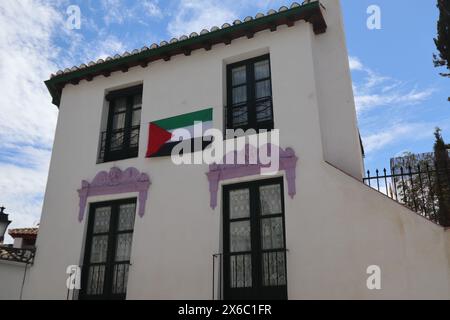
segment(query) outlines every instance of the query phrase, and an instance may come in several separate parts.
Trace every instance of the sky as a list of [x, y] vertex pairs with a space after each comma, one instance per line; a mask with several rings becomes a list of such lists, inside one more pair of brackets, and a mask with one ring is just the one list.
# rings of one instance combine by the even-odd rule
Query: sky
[[[58, 111], [54, 106], [43, 82], [58, 70], [146, 46], [196, 31], [251, 16], [285, 5], [290, 6], [291, 1], [263, 0], [139, 0], [0, 0], [0, 204], [5, 206], [13, 222], [11, 228], [35, 226], [39, 223]], [[439, 76], [440, 70], [433, 67], [432, 55], [436, 50], [432, 39], [436, 36], [437, 9], [433, 0], [421, 1], [395, 0], [341, 0], [359, 125], [366, 153], [365, 163], [366, 169], [389, 167], [389, 159], [407, 152], [418, 153], [432, 151], [434, 127], [439, 126], [443, 131], [444, 139], [450, 142], [450, 103], [446, 100], [450, 93], [450, 80]], [[80, 7], [81, 25], [79, 30], [67, 28], [68, 8], [74, 5]], [[367, 28], [368, 8], [375, 4], [380, 10], [380, 29]]]

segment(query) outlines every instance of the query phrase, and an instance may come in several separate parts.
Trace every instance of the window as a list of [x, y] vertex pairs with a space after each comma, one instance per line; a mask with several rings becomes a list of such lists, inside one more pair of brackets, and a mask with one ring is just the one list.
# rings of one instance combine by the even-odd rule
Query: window
[[253, 129], [258, 130], [265, 129], [270, 130], [274, 128], [271, 78], [270, 61], [269, 55], [265, 55], [260, 57], [248, 60], [227, 66], [227, 104], [226, 129], [244, 129], [242, 130]]
[[109, 103], [108, 121], [107, 126], [107, 131], [102, 132], [100, 156], [99, 162], [107, 162], [120, 160], [137, 157], [139, 149], [139, 137], [141, 117], [142, 101], [142, 85], [137, 87], [129, 88], [124, 90], [112, 92], [105, 97]]
[[82, 289], [80, 295], [80, 299], [125, 299], [128, 279], [128, 275], [136, 210], [136, 199], [125, 200], [103, 203], [93, 204], [90, 209], [86, 242], [84, 263], [82, 275]]
[[278, 178], [234, 185], [224, 187], [224, 269], [225, 299], [229, 300], [252, 299], [287, 299], [287, 284], [285, 232], [283, 186], [283, 178]]

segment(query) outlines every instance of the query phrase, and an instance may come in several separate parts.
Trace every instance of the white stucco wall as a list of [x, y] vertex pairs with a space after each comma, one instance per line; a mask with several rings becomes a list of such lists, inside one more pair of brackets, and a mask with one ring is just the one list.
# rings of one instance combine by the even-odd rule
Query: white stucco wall
[[314, 78], [316, 85], [320, 123], [323, 147], [324, 159], [330, 163], [356, 178], [362, 180], [364, 175], [362, 153], [357, 125], [356, 114], [345, 36], [339, 0], [321, 0], [325, 7], [324, 14], [328, 27], [327, 32], [316, 37], [312, 43], [314, 70]]
[[[0, 300], [19, 300], [25, 271], [25, 264], [4, 261], [0, 261]], [[28, 272], [30, 267], [28, 266]]]
[[[207, 165], [174, 167], [169, 158], [145, 159], [148, 122], [210, 107], [214, 107], [214, 126], [221, 129], [224, 100], [226, 63], [270, 52], [271, 57], [275, 126], [280, 129], [282, 148], [293, 147], [299, 158], [297, 173], [297, 195], [293, 200], [286, 195], [286, 235], [288, 252], [288, 283], [290, 299], [317, 298], [450, 298], [448, 263], [449, 237], [443, 229], [421, 218], [355, 180], [361, 177], [361, 159], [347, 62], [340, 18], [334, 0], [323, 1], [328, 8], [327, 15], [329, 26], [327, 34], [315, 36], [309, 23], [299, 22], [293, 28], [282, 27], [276, 32], [260, 32], [252, 39], [238, 39], [228, 46], [216, 45], [211, 51], [197, 50], [189, 57], [177, 56], [168, 62], [154, 62], [147, 69], [133, 68], [127, 73], [118, 72], [107, 78], [99, 77], [90, 82], [83, 81], [77, 86], [67, 85], [63, 92], [34, 266], [26, 283], [24, 298], [32, 299], [65, 299], [67, 294], [65, 272], [68, 265], [81, 265], [87, 219], [78, 223], [78, 196], [76, 192], [84, 179], [92, 180], [98, 172], [116, 166], [122, 169], [133, 167], [149, 174], [152, 180], [145, 216], [136, 218], [128, 290], [128, 299], [211, 299], [212, 254], [221, 252], [221, 236], [222, 205], [220, 193], [217, 209], [209, 208], [209, 186], [206, 177]], [[141, 82], [144, 84], [142, 121], [139, 158], [96, 165], [105, 91]], [[366, 267], [377, 263], [382, 269], [382, 290], [375, 292], [366, 289]], [[127, 198], [133, 194], [89, 198], [90, 202]], [[226, 182], [238, 182], [261, 177], [250, 177]], [[325, 160], [349, 174], [354, 178], [327, 164]], [[324, 52], [329, 48], [334, 48], [334, 54]]]

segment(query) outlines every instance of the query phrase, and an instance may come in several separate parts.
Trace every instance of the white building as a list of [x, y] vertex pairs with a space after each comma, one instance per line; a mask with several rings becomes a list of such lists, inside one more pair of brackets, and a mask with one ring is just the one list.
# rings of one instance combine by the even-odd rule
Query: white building
[[[363, 164], [340, 7], [338, 0], [322, 0], [279, 10], [176, 39], [119, 56], [59, 72], [46, 83], [60, 111], [35, 257], [25, 282], [23, 297], [27, 299], [67, 299], [66, 270], [71, 265], [82, 266], [81, 290], [69, 294], [80, 299], [228, 299], [232, 298], [315, 299], [450, 299], [450, 232], [413, 212], [363, 184]], [[162, 138], [157, 134], [149, 134], [149, 123], [168, 130], [189, 125], [191, 120], [208, 120], [211, 114], [213, 128], [280, 129], [280, 171], [273, 177], [262, 175], [258, 165], [239, 166], [175, 165], [166, 153], [172, 145], [166, 145], [150, 158], [146, 157], [150, 139]], [[374, 265], [381, 268], [381, 290], [369, 290], [367, 268]]]

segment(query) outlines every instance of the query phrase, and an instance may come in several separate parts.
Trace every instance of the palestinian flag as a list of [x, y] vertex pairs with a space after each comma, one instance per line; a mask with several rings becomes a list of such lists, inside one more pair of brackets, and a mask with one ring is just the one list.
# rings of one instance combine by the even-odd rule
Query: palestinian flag
[[[187, 129], [186, 136], [181, 140], [185, 141], [187, 139], [191, 140], [191, 149], [193, 152], [201, 150], [194, 150], [195, 140], [199, 139], [203, 140], [203, 135], [204, 131], [212, 128], [212, 123], [213, 109], [211, 108], [195, 112], [153, 122], [150, 123], [149, 130], [149, 139], [147, 153], [147, 158], [157, 157], [170, 156], [173, 149], [181, 141], [175, 137], [174, 138], [173, 132], [178, 129]], [[202, 122], [202, 132], [198, 133], [194, 133], [194, 124], [197, 122]], [[211, 144], [211, 140], [206, 142], [202, 142], [202, 150]]]

